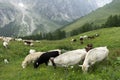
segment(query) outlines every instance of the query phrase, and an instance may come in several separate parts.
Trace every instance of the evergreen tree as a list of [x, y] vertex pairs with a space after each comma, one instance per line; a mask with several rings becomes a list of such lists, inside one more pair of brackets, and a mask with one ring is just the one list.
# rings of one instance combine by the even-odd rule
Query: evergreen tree
[[116, 27], [120, 26], [120, 14], [119, 16], [117, 15], [112, 16], [112, 14], [109, 18], [108, 16], [107, 22], [106, 20], [105, 24], [102, 25], [102, 27]]

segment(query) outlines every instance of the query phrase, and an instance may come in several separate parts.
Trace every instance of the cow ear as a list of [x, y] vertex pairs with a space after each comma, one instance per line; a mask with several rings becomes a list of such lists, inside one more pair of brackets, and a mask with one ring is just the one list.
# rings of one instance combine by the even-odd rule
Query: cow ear
[[79, 65], [77, 66], [82, 67], [84, 65]]

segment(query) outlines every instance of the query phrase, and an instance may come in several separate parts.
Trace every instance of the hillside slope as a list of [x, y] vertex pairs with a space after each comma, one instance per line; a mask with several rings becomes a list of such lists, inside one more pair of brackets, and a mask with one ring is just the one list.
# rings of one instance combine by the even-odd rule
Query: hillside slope
[[[35, 42], [33, 47], [26, 46], [22, 43], [24, 42], [18, 42], [14, 41], [10, 42], [9, 47], [9, 49], [5, 49], [2, 45], [2, 41], [0, 41], [0, 79], [3, 80], [43, 80], [119, 80], [120, 78], [119, 73], [120, 75], [120, 58], [120, 36], [120, 27], [116, 27], [112, 28], [108, 28], [92, 31], [69, 38], [63, 40], [55, 41], [42, 41], [39, 43]], [[66, 49], [70, 50], [74, 49], [83, 48], [89, 43], [93, 43], [94, 47], [105, 46], [107, 46], [110, 51], [108, 58], [108, 59], [96, 64], [89, 68], [89, 70], [88, 74], [83, 74], [82, 70], [76, 65], [73, 69], [69, 68], [66, 70], [65, 68], [61, 68], [57, 67], [55, 70], [53, 67], [42, 65], [40, 65], [38, 69], [34, 69], [32, 64], [28, 65], [26, 69], [22, 69], [21, 64], [21, 63], [24, 59], [24, 58], [28, 53], [29, 49], [36, 49], [36, 51], [46, 51], [58, 48]], [[79, 41], [79, 36], [84, 35], [93, 35], [96, 33], [100, 34], [100, 36], [95, 38], [96, 39], [89, 40], [85, 40], [84, 44], [82, 46]], [[9, 59], [10, 63], [8, 64], [4, 64], [3, 59], [5, 58]], [[77, 40], [77, 42], [73, 43], [70, 42], [71, 38], [76, 38]]]
[[105, 5], [105, 6], [100, 8], [95, 11], [94, 11], [91, 13], [81, 18], [75, 22], [69, 25], [68, 24], [65, 28], [61, 29], [64, 30], [68, 32], [79, 27], [80, 27], [86, 23], [88, 23], [89, 21], [89, 23], [93, 22], [98, 25], [105, 23], [106, 19], [111, 15], [113, 15], [120, 14], [120, 0], [112, 0], [114, 1], [109, 4]]

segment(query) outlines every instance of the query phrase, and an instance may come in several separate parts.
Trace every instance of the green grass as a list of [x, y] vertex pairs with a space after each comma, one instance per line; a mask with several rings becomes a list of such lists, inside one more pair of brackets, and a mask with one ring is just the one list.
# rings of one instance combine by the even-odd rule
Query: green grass
[[[112, 28], [106, 28], [92, 31], [65, 39], [61, 40], [51, 41], [44, 40], [39, 43], [33, 43], [36, 44], [32, 47], [26, 46], [22, 43], [24, 42], [18, 42], [14, 41], [10, 42], [9, 49], [5, 49], [2, 45], [2, 41], [0, 41], [0, 80], [120, 80], [120, 59], [119, 61], [120, 55], [120, 27], [116, 27]], [[108, 46], [108, 48], [110, 51], [109, 55], [107, 59], [94, 65], [90, 67], [88, 73], [84, 74], [81, 69], [81, 68], [76, 65], [75, 66], [73, 69], [69, 68], [68, 69], [59, 67], [56, 68], [58, 69], [55, 69], [51, 66], [45, 66], [45, 64], [40, 65], [38, 69], [34, 69], [33, 66], [33, 64], [28, 65], [26, 69], [22, 69], [21, 64], [21, 63], [26, 55], [27, 55], [30, 48], [35, 49], [38, 51], [47, 51], [53, 49], [59, 48], [64, 49], [71, 50], [80, 48], [84, 48], [88, 43], [93, 43], [94, 47], [104, 46]], [[85, 40], [84, 44], [82, 46], [79, 41], [79, 36], [84, 35], [93, 35], [97, 33], [101, 35], [92, 40]], [[4, 64], [3, 60], [4, 58], [8, 58], [10, 62], [9, 64]], [[77, 40], [77, 42], [73, 43], [70, 42], [71, 38], [76, 38]]]
[[119, 3], [120, 5], [120, 0], [113, 0], [113, 2], [109, 4], [105, 5], [105, 6], [98, 9], [83, 17], [79, 19], [75, 22], [72, 24], [66, 26], [61, 30], [66, 30], [64, 31], [68, 32], [72, 30], [76, 29], [80, 27], [86, 23], [90, 23], [93, 22], [97, 25], [100, 25], [106, 22], [107, 18], [111, 15], [119, 15], [120, 13], [120, 7]]

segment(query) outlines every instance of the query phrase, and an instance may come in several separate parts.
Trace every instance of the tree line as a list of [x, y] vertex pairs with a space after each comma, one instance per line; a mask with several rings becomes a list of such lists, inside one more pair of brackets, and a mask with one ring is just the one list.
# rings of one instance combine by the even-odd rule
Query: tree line
[[66, 32], [64, 31], [62, 31], [59, 29], [53, 32], [45, 33], [41, 33], [34, 35], [26, 36], [20, 38], [26, 39], [39, 40], [59, 40], [65, 38], [66, 38]]
[[113, 15], [115, 16], [112, 15], [110, 16], [109, 16], [106, 22], [104, 22], [106, 23], [100, 26], [102, 27], [120, 27], [120, 15]]
[[[82, 26], [78, 28], [73, 30], [70, 32], [69, 31], [69, 36], [72, 36], [77, 35], [81, 33], [84, 33], [85, 32], [94, 30], [102, 28], [111, 27], [120, 27], [120, 15], [113, 15], [115, 16], [112, 15], [108, 17], [107, 21], [103, 24], [99, 26], [94, 24], [95, 23], [86, 23]], [[53, 32], [46, 33], [42, 33], [34, 35], [22, 37], [23, 39], [27, 39], [40, 40], [44, 40], [42, 39], [46, 40], [44, 39], [51, 40], [59, 40], [65, 38], [66, 38], [67, 33], [64, 31], [62, 31], [59, 29]]]

